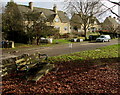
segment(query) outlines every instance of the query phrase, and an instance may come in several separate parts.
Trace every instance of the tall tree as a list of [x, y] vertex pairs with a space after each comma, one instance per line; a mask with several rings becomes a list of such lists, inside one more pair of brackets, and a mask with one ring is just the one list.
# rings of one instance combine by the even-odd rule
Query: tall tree
[[83, 27], [85, 38], [86, 40], [87, 38], [87, 30], [89, 27], [91, 23], [90, 21], [93, 17], [94, 16], [98, 15], [103, 11], [102, 8], [102, 4], [100, 0], [68, 0], [65, 2], [67, 5], [67, 7], [66, 8], [68, 12], [72, 12], [73, 15], [73, 12], [77, 14], [78, 14], [79, 18], [80, 17], [79, 21], [78, 25], [79, 24]]
[[23, 37], [24, 33], [23, 32], [24, 29], [22, 20], [22, 16], [17, 6], [17, 4], [12, 1], [11, 1], [9, 2], [8, 2], [2, 15], [2, 26], [3, 32], [7, 34], [7, 40], [12, 40], [16, 42], [22, 42], [23, 39], [20, 37]]
[[[105, 12], [109, 11], [117, 17], [118, 17], [119, 20], [120, 16], [120, 15], [113, 10], [113, 8], [117, 6], [118, 8], [119, 9], [120, 5], [120, 1], [116, 2], [118, 1], [105, 0], [108, 2], [114, 5], [111, 7], [107, 6], [106, 4], [102, 4], [106, 7], [106, 11], [105, 9], [104, 12], [101, 14], [107, 13]], [[119, 11], [119, 10], [118, 10], [118, 11]]]
[[41, 13], [32, 11], [28, 11], [30, 12], [25, 13], [25, 22], [24, 20], [26, 29], [26, 35], [27, 33], [30, 42], [32, 42], [33, 39], [37, 40], [36, 41], [37, 46], [39, 43], [40, 38], [43, 37], [44, 37], [56, 34], [57, 32], [58, 34], [58, 30], [57, 30], [50, 26], [47, 26], [46, 21], [47, 23], [47, 19], [43, 16], [42, 17]]
[[113, 34], [113, 38], [117, 37], [117, 33], [118, 35], [119, 33], [120, 26], [119, 25], [117, 26], [110, 24], [112, 25], [107, 24], [109, 25], [103, 25], [102, 28], [105, 29], [109, 30], [109, 32]]

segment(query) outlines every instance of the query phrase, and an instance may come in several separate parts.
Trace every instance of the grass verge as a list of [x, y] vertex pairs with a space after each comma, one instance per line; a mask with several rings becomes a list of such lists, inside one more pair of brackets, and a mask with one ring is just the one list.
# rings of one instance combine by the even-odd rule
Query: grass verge
[[107, 46], [100, 48], [98, 48], [94, 50], [85, 51], [69, 54], [68, 54], [60, 56], [51, 57], [49, 58], [49, 62], [54, 63], [63, 62], [72, 61], [76, 61], [91, 60], [95, 60], [93, 59], [97, 60], [95, 59], [106, 58], [113, 58], [118, 57], [118, 49], [120, 46], [120, 44], [116, 44], [116, 45]]
[[15, 48], [2, 48], [5, 49], [16, 49], [23, 48], [36, 47], [44, 47], [53, 46], [59, 44], [63, 44], [70, 43], [70, 41], [66, 39], [54, 39], [52, 44], [48, 43], [41, 43], [40, 45], [30, 44], [16, 43], [15, 44]]

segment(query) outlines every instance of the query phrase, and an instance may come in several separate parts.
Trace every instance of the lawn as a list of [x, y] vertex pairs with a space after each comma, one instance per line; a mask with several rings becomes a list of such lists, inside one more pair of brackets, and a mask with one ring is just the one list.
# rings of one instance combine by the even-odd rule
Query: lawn
[[49, 61], [54, 63], [58, 62], [62, 62], [75, 61], [92, 60], [90, 59], [94, 60], [92, 59], [108, 58], [111, 58], [118, 57], [118, 49], [120, 46], [120, 44], [116, 44], [118, 45], [107, 46], [102, 48], [98, 48], [95, 50], [84, 51], [70, 54], [68, 54], [60, 56], [51, 57], [50, 56]]
[[60, 94], [70, 94], [75, 95], [77, 94], [82, 95], [80, 94], [85, 95], [86, 93], [89, 95], [95, 95], [100, 93], [102, 94], [104, 93], [108, 95], [120, 95], [119, 91], [117, 90], [120, 88], [119, 83], [118, 76], [120, 73], [118, 67], [119, 69], [119, 62], [118, 51], [118, 47], [120, 47], [120, 43], [119, 45], [106, 46], [106, 47], [96, 49], [96, 50], [85, 51], [76, 53], [59, 56], [54, 57], [50, 57], [48, 61], [51, 63], [55, 64], [56, 69], [50, 72], [45, 76], [40, 79], [37, 83], [28, 82], [23, 78], [18, 78], [16, 74], [14, 73], [3, 78], [3, 95], [39, 95]]
[[[70, 41], [65, 39], [54, 39], [52, 44], [46, 43], [48, 44], [44, 43], [39, 44], [41, 45], [30, 44], [16, 43], [15, 44], [15, 48], [12, 48], [13, 49], [23, 48], [28, 47], [45, 47], [52, 46], [56, 44], [61, 44], [70, 43]], [[10, 48], [10, 49], [11, 49], [11, 48]]]
[[70, 43], [70, 41], [65, 39], [54, 39], [53, 42], [53, 44], [59, 43], [58, 44], [64, 43], [62, 44], [66, 43]]

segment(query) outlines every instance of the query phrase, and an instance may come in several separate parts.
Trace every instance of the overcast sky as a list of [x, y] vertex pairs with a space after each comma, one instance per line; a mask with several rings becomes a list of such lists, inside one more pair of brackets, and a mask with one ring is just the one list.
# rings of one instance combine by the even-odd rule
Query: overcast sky
[[[18, 4], [27, 5], [28, 5], [28, 2], [33, 2], [34, 7], [38, 7], [52, 9], [54, 4], [58, 5], [57, 6], [57, 9], [60, 10], [64, 10], [64, 6], [66, 5], [63, 4], [64, 0], [12, 0]], [[99, 19], [100, 21], [104, 21], [105, 18], [111, 15], [112, 17], [116, 16], [114, 15], [109, 12], [107, 12], [107, 13], [100, 17]], [[108, 7], [112, 7], [113, 5], [113, 4], [108, 2], [105, 0], [103, 0], [103, 3], [107, 5]], [[115, 7], [113, 8], [114, 12], [118, 13], [118, 7]], [[6, 3], [10, 1], [11, 0], [0, 0], [1, 1], [4, 3]], [[117, 0], [112, 0], [115, 1], [119, 1]]]

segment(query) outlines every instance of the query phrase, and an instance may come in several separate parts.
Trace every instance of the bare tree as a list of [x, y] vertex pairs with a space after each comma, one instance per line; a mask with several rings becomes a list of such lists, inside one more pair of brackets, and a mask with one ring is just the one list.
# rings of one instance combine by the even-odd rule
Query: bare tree
[[120, 33], [118, 32], [120, 28], [118, 25], [116, 26], [112, 24], [107, 24], [109, 25], [103, 25], [102, 28], [105, 29], [109, 30], [110, 33], [113, 33], [113, 37], [116, 37], [116, 34]]
[[113, 1], [109, 0], [106, 0], [109, 1], [109, 2], [114, 4], [120, 6], [120, 1], [118, 2]]
[[67, 11], [72, 12], [73, 14], [73, 12], [79, 16], [81, 18], [77, 20], [79, 20], [79, 24], [83, 27], [85, 38], [86, 40], [87, 38], [87, 30], [89, 27], [91, 23], [90, 20], [94, 17], [92, 16], [96, 16], [102, 13], [103, 12], [102, 8], [103, 6], [101, 2], [101, 0], [90, 0], [92, 1], [88, 0], [67, 0], [65, 3], [67, 4], [67, 8], [66, 6]]
[[[116, 13], [113, 9], [114, 7], [118, 7], [118, 11], [119, 11], [120, 7], [120, 0], [119, 2], [108, 0], [105, 1], [108, 2], [112, 4], [113, 4], [113, 5], [109, 7], [109, 6], [103, 3], [103, 5], [106, 9], [100, 14], [100, 16], [104, 14], [109, 11], [113, 14], [119, 19], [117, 20], [120, 20], [120, 16], [119, 13]], [[108, 3], [107, 2], [107, 4], [108, 4]]]
[[106, 10], [101, 14], [103, 14], [108, 11], [109, 11], [117, 17], [120, 18], [119, 14], [113, 11], [113, 8], [117, 6], [120, 7], [120, 1], [118, 2], [113, 1], [109, 0], [106, 0], [109, 2], [113, 4], [113, 6], [111, 7], [109, 7], [105, 4], [102, 5], [106, 7]]
[[45, 30], [47, 26], [45, 23], [46, 23], [46, 19], [40, 15], [42, 14], [38, 12], [34, 12], [28, 11], [30, 12], [25, 13], [25, 19], [24, 24], [25, 22], [25, 28], [27, 29], [25, 29], [29, 39], [29, 42], [32, 43], [32, 40], [35, 39], [37, 46], [39, 43], [39, 42], [42, 32], [44, 32], [44, 28]]
[[32, 11], [25, 13], [25, 19], [24, 24], [25, 22], [26, 33], [29, 39], [29, 41], [31, 44], [33, 40], [35, 40], [37, 45], [39, 45], [39, 41], [41, 37], [44, 37], [51, 36], [59, 32], [58, 30], [51, 26], [47, 26], [46, 21], [47, 23], [47, 19], [46, 18], [42, 16], [40, 12], [30, 12]]
[[[120, 1], [118, 2], [113, 1], [109, 0], [106, 0], [109, 2], [113, 4], [115, 5], [113, 6], [118, 6], [118, 9], [120, 8]], [[120, 21], [120, 15], [112, 10], [113, 9], [110, 9], [111, 13], [112, 13], [117, 16], [119, 21]], [[118, 10], [118, 11], [119, 11], [120, 10]]]

